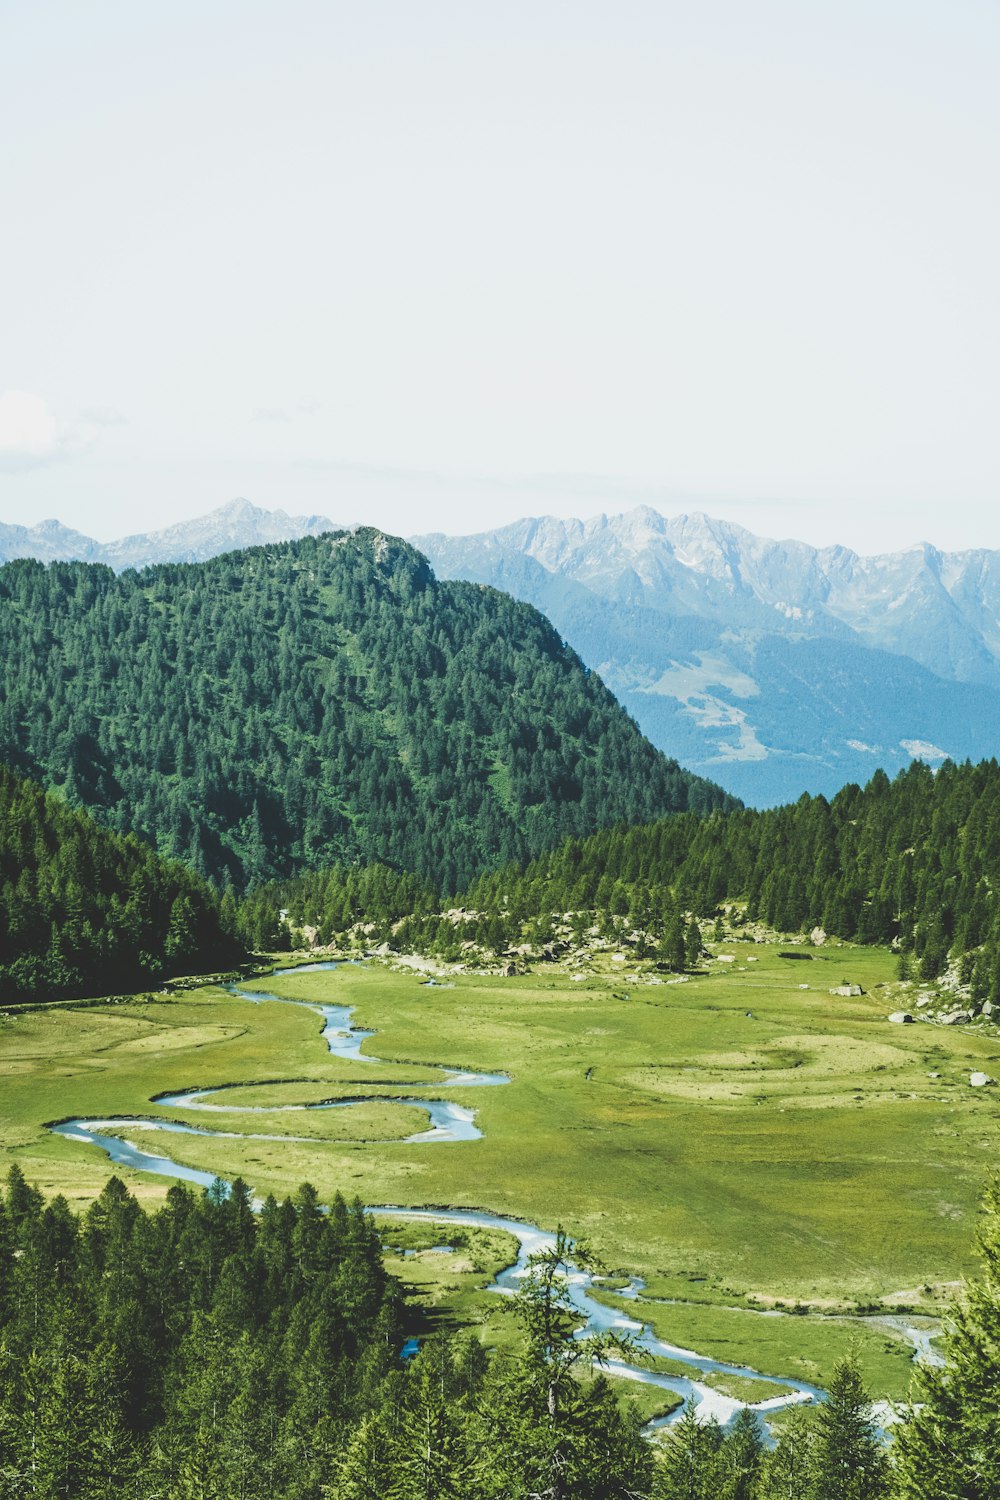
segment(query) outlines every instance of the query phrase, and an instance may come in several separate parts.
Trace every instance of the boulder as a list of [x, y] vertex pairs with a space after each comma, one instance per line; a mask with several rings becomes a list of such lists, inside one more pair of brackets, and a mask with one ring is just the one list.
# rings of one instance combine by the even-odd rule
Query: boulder
[[995, 1085], [995, 1080], [984, 1072], [979, 1071], [975, 1071], [970, 1074], [969, 1082], [972, 1087], [981, 1087]]
[[810, 942], [815, 946], [822, 946], [826, 941], [827, 935], [824, 929], [819, 926], [815, 926], [810, 933]]
[[992, 1000], [987, 1000], [982, 1004], [981, 1012], [984, 1017], [989, 1017], [997, 1013], [998, 1009], [997, 1005]]
[[844, 984], [830, 989], [829, 994], [840, 997], [855, 997], [863, 995], [864, 992], [861, 986], [856, 984]]
[[915, 1022], [912, 1014], [904, 1011], [898, 1011], [889, 1015], [888, 1020], [893, 1023], [900, 1024], [906, 1024]]
[[962, 1010], [955, 1010], [945, 1014], [940, 1017], [941, 1024], [946, 1025], [960, 1025], [967, 1024], [973, 1019], [969, 1012]]

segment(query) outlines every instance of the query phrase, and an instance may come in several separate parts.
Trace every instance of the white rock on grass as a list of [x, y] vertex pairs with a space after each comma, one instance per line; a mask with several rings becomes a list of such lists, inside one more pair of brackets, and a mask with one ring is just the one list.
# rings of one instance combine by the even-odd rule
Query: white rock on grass
[[970, 1074], [969, 1082], [972, 1087], [982, 1087], [996, 1084], [995, 1080], [984, 1072], [976, 1071]]
[[889, 1015], [888, 1020], [893, 1023], [900, 1024], [906, 1024], [915, 1022], [912, 1014], [904, 1011], [898, 1011]]

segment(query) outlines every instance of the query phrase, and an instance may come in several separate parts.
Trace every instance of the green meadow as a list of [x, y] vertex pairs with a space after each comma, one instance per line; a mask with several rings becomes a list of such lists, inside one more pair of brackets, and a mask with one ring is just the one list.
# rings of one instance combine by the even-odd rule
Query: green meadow
[[[145, 1137], [179, 1162], [248, 1180], [257, 1192], [285, 1193], [304, 1179], [373, 1204], [477, 1207], [567, 1230], [590, 1244], [610, 1272], [645, 1279], [643, 1300], [618, 1303], [610, 1280], [605, 1297], [673, 1343], [767, 1371], [821, 1381], [852, 1342], [879, 1394], [900, 1394], [907, 1384], [911, 1349], [897, 1333], [860, 1312], [936, 1311], [973, 1264], [978, 1201], [1000, 1138], [1000, 1089], [968, 1086], [973, 1068], [1000, 1076], [1000, 1036], [994, 1028], [890, 1024], [887, 1013], [915, 1001], [894, 983], [894, 958], [882, 950], [840, 947], [811, 950], [807, 961], [783, 959], [777, 946], [722, 944], [734, 959], [680, 983], [596, 958], [582, 981], [552, 966], [514, 979], [457, 974], [448, 988], [376, 963], [256, 981], [290, 999], [354, 1005], [354, 1024], [377, 1031], [363, 1049], [383, 1061], [351, 1064], [328, 1055], [318, 1014], [279, 1004], [251, 1005], [210, 986], [178, 994], [11, 1013], [0, 1018], [0, 1141], [30, 1180], [79, 1204], [97, 1193], [112, 1171], [103, 1153], [49, 1134], [44, 1123], [65, 1118], [152, 1115], [234, 1133], [241, 1138]], [[495, 1325], [495, 1298], [482, 1290], [507, 1250], [496, 1235], [441, 1253], [455, 1229], [393, 1227], [389, 1243], [419, 1253], [392, 1259], [429, 1326]], [[403, 1145], [398, 1138], [425, 1128], [426, 1114], [412, 1105], [368, 1096], [406, 1094], [413, 1085], [476, 1110], [483, 1140]], [[156, 1093], [233, 1084], [210, 1113], [153, 1105]], [[447, 1086], [429, 1064], [509, 1073], [510, 1084], [493, 1088]], [[349, 1109], [294, 1113], [278, 1106], [350, 1097], [369, 1100]], [[117, 1169], [146, 1200], [164, 1196], [168, 1180]], [[831, 995], [844, 980], [863, 987], [861, 997]], [[307, 1136], [302, 1142], [251, 1139], [253, 1133]], [[136, 1126], [120, 1132], [143, 1144]]]

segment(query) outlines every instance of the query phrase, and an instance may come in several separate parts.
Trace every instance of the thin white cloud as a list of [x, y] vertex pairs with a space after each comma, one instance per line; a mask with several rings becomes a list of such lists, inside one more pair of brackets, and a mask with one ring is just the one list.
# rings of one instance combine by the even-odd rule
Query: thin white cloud
[[290, 423], [301, 417], [312, 417], [317, 415], [321, 409], [321, 403], [312, 397], [281, 406], [256, 408], [251, 415], [255, 422], [272, 423]]
[[80, 412], [81, 421], [88, 426], [103, 428], [108, 428], [124, 426], [128, 424], [128, 419], [116, 408], [104, 406], [86, 408]]
[[123, 423], [125, 418], [108, 410], [83, 413], [79, 422], [71, 425], [61, 424], [44, 398], [36, 393], [8, 389], [0, 395], [0, 471], [22, 471], [69, 459], [91, 448], [100, 428]]
[[42, 397], [28, 392], [9, 390], [0, 395], [0, 462], [6, 467], [25, 467], [51, 459], [58, 445], [58, 427], [55, 417]]

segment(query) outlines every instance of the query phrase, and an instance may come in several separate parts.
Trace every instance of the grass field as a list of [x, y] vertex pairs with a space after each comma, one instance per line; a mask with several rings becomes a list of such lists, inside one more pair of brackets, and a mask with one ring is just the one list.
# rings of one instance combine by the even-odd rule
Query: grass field
[[[611, 1270], [643, 1276], [650, 1301], [621, 1307], [650, 1319], [669, 1340], [767, 1371], [821, 1380], [852, 1338], [881, 1393], [898, 1392], [907, 1382], [909, 1349], [885, 1330], [824, 1315], [884, 1301], [930, 1310], [971, 1266], [978, 1199], [1000, 1140], [1000, 1090], [968, 1087], [971, 1068], [1000, 1075], [1000, 1037], [995, 1030], [887, 1023], [897, 1005], [891, 954], [871, 949], [823, 948], [805, 962], [782, 959], [774, 946], [727, 944], [736, 961], [683, 983], [648, 984], [611, 971], [579, 981], [554, 971], [506, 979], [461, 975], [446, 989], [379, 965], [270, 977], [259, 985], [293, 999], [354, 1004], [355, 1022], [379, 1032], [364, 1047], [385, 1062], [358, 1065], [328, 1056], [317, 1015], [281, 1004], [253, 1007], [210, 987], [175, 997], [27, 1012], [0, 1019], [0, 1130], [4, 1153], [45, 1189], [83, 1202], [99, 1190], [111, 1170], [99, 1152], [47, 1134], [44, 1122], [76, 1115], [158, 1114], [221, 1130], [316, 1136], [303, 1144], [171, 1137], [170, 1155], [229, 1177], [242, 1173], [258, 1191], [285, 1192], [303, 1179], [375, 1203], [479, 1207], [566, 1229], [590, 1242]], [[243, 1082], [213, 1103], [265, 1105], [397, 1091], [432, 1081], [430, 1092], [476, 1109], [483, 1141], [406, 1145], [388, 1140], [423, 1128], [427, 1117], [412, 1106], [378, 1101], [357, 1110], [208, 1115], [150, 1105], [154, 1093]], [[454, 1255], [401, 1261], [436, 1317], [459, 1324], [480, 1316], [482, 1271], [460, 1272]], [[496, 1088], [444, 1087], [427, 1063], [509, 1072], [511, 1084]], [[151, 1201], [166, 1193], [167, 1181], [138, 1177], [129, 1185]], [[776, 1304], [811, 1309], [807, 1316], [763, 1318]], [[829, 994], [844, 979], [864, 986], [861, 998]]]

